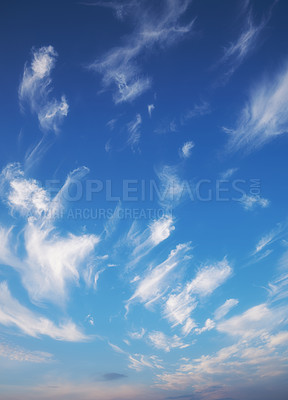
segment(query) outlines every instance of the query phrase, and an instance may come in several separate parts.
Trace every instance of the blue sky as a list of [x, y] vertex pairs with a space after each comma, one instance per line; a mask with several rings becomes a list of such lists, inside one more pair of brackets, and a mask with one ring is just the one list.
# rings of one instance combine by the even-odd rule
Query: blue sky
[[0, 146], [1, 173], [0, 178], [0, 399], [27, 399], [124, 400], [131, 399], [246, 400], [286, 399], [287, 389], [288, 296], [287, 155], [288, 108], [287, 1], [190, 0], [64, 1], [15, 1], [1, 3]]

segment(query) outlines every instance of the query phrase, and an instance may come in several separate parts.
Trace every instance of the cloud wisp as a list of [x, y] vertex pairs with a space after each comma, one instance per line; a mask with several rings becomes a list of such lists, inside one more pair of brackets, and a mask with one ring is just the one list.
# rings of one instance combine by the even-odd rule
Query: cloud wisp
[[193, 141], [188, 141], [184, 143], [180, 150], [180, 156], [185, 159], [189, 158], [191, 154], [191, 150], [193, 149], [195, 145]]
[[245, 6], [243, 6], [242, 10], [245, 17], [245, 21], [242, 26], [240, 34], [237, 39], [224, 48], [224, 54], [217, 64], [218, 68], [220, 66], [226, 70], [219, 79], [218, 83], [223, 85], [227, 83], [235, 72], [240, 66], [252, 53], [256, 48], [256, 47], [259, 42], [259, 38], [270, 18], [273, 7], [276, 2], [273, 3], [266, 15], [262, 16], [261, 20], [258, 24], [254, 21], [252, 8], [248, 1]]
[[1, 183], [4, 190], [2, 196], [14, 216], [21, 217], [24, 226], [22, 230], [24, 251], [14, 247], [15, 240], [16, 231], [2, 227], [0, 233], [3, 241], [0, 247], [0, 261], [14, 268], [20, 275], [24, 286], [28, 292], [31, 300], [35, 302], [49, 301], [59, 304], [67, 302], [68, 294], [68, 288], [71, 283], [77, 283], [84, 272], [83, 264], [92, 254], [99, 238], [94, 235], [86, 235], [77, 236], [70, 233], [66, 236], [61, 235], [56, 229], [54, 224], [65, 205], [65, 193], [73, 179], [80, 179], [88, 171], [83, 167], [71, 172], [61, 190], [51, 199], [49, 193], [45, 190], [34, 179], [26, 179], [23, 172], [18, 164], [12, 164], [5, 167], [0, 176]]
[[[122, 5], [120, 14], [119, 11], [119, 4], [110, 1], [110, 5], [114, 10], [118, 10], [115, 15], [123, 17], [127, 15], [131, 18], [137, 28], [128, 36], [122, 46], [114, 48], [98, 60], [92, 63], [89, 68], [103, 75], [103, 84], [106, 89], [112, 87], [114, 91], [113, 99], [116, 104], [134, 100], [151, 87], [152, 81], [150, 77], [144, 75], [138, 63], [138, 58], [144, 54], [150, 53], [156, 48], [164, 49], [188, 34], [191, 30], [195, 20], [181, 26], [180, 21], [181, 17], [185, 14], [191, 2], [190, 0], [178, 1], [180, 0], [164, 0], [159, 3], [161, 11], [156, 12], [152, 12], [146, 1], [139, 2], [132, 0]], [[94, 4], [102, 6], [104, 2], [99, 2]]]
[[288, 67], [287, 63], [280, 73], [272, 78], [263, 79], [251, 92], [248, 100], [241, 112], [235, 128], [227, 131], [229, 135], [227, 148], [229, 152], [234, 152], [242, 149], [249, 153], [260, 148], [267, 143], [283, 134], [287, 133], [288, 129], [288, 96]]
[[171, 251], [167, 259], [163, 262], [155, 267], [148, 270], [141, 280], [140, 280], [134, 293], [128, 301], [126, 306], [128, 311], [130, 303], [137, 301], [144, 304], [148, 308], [150, 305], [163, 297], [168, 288], [169, 283], [172, 279], [173, 273], [179, 264], [181, 262], [185, 261], [187, 252], [190, 248], [189, 244], [179, 244], [175, 249]]
[[51, 75], [56, 63], [56, 60], [58, 55], [52, 45], [32, 49], [32, 60], [30, 66], [27, 62], [24, 67], [23, 77], [19, 86], [18, 94], [21, 109], [24, 111], [27, 105], [30, 109], [32, 113], [37, 115], [40, 128], [43, 132], [42, 138], [33, 146], [27, 152], [25, 156], [25, 165], [26, 169], [30, 168], [41, 159], [53, 143], [54, 137], [50, 137], [49, 133], [53, 133], [58, 134], [63, 120], [67, 117], [69, 110], [69, 106], [65, 95], [63, 94], [60, 100], [58, 100], [50, 94], [53, 88]]
[[38, 337], [44, 335], [48, 336], [56, 340], [65, 341], [84, 341], [89, 338], [81, 332], [73, 322], [69, 321], [57, 326], [49, 319], [33, 312], [18, 302], [11, 294], [6, 282], [0, 282], [0, 324], [9, 327], [15, 327], [27, 335], [34, 337]]
[[42, 47], [38, 49], [32, 49], [32, 60], [31, 65], [25, 64], [23, 76], [19, 88], [19, 98], [21, 107], [24, 109], [25, 104], [28, 103], [32, 112], [37, 114], [41, 129], [45, 132], [50, 131], [58, 132], [63, 119], [67, 116], [69, 107], [65, 97], [63, 94], [60, 101], [49, 97], [52, 90], [51, 85], [51, 73], [55, 66], [57, 55], [57, 53], [51, 45], [46, 47]]
[[[183, 287], [179, 288], [169, 295], [164, 307], [164, 315], [172, 325], [174, 327], [178, 325], [182, 325], [182, 333], [185, 335], [189, 334], [197, 325], [191, 317], [192, 312], [197, 306], [199, 299], [210, 295], [230, 277], [232, 273], [232, 270], [225, 258], [224, 260], [213, 265], [202, 267], [197, 273], [195, 277], [192, 281], [186, 283]], [[207, 329], [212, 325], [208, 322]], [[201, 333], [205, 331], [205, 329], [203, 330], [197, 333]]]

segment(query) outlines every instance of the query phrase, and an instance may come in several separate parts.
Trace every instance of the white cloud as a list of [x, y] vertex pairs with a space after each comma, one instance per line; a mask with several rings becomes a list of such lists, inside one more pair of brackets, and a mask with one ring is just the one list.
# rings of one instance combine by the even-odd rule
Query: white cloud
[[77, 236], [70, 234], [67, 238], [60, 237], [50, 229], [44, 229], [28, 221], [24, 234], [27, 256], [24, 262], [24, 267], [21, 271], [23, 284], [29, 293], [30, 297], [35, 301], [50, 300], [54, 299], [57, 303], [65, 301], [67, 294], [67, 286], [69, 282], [77, 283], [79, 279], [79, 270], [82, 263], [86, 260], [88, 255], [90, 255], [99, 239], [93, 235], [87, 235]]
[[143, 328], [142, 327], [140, 331], [136, 331], [130, 332], [128, 334], [131, 339], [135, 339], [137, 340], [142, 339], [146, 332], [147, 331]]
[[[127, 3], [124, 8], [135, 23], [136, 29], [126, 38], [126, 42], [122, 46], [114, 48], [100, 59], [91, 64], [90, 68], [95, 70], [103, 75], [103, 84], [105, 88], [112, 87], [116, 89], [113, 97], [116, 104], [121, 102], [132, 101], [151, 87], [151, 79], [143, 75], [141, 69], [137, 63], [138, 57], [144, 53], [148, 53], [157, 47], [164, 48], [170, 45], [190, 32], [194, 21], [182, 26], [179, 23], [180, 18], [185, 14], [191, 1], [189, 0], [180, 1], [178, 0], [164, 0], [160, 13], [154, 13], [151, 7], [146, 7], [145, 3], [134, 2], [133, 0]], [[119, 4], [115, 7], [119, 11]], [[121, 10], [121, 15], [125, 15]]]
[[228, 145], [229, 151], [236, 151], [243, 148], [250, 152], [260, 147], [274, 138], [287, 132], [288, 128], [288, 116], [287, 112], [288, 104], [288, 67], [286, 66], [276, 77], [264, 80], [251, 91], [249, 100], [244, 107], [236, 124], [236, 128], [230, 131]]
[[245, 210], [252, 210], [257, 206], [261, 207], [262, 208], [266, 208], [270, 205], [270, 201], [269, 200], [264, 198], [259, 195], [249, 195], [245, 194], [239, 201]]
[[61, 125], [63, 118], [68, 115], [69, 106], [64, 95], [61, 97], [61, 101], [54, 100], [46, 104], [39, 112], [38, 116], [40, 124], [43, 129], [48, 131], [50, 130], [56, 133], [59, 131], [59, 126]]
[[108, 341], [109, 346], [116, 352], [121, 354], [125, 354], [127, 353], [118, 346], [109, 342]]
[[210, 295], [213, 291], [224, 283], [232, 274], [232, 270], [228, 263], [226, 259], [213, 265], [206, 266], [200, 269], [197, 273], [195, 278], [191, 282], [187, 284], [188, 291], [191, 293], [197, 294], [200, 296], [205, 296]]
[[166, 215], [159, 218], [159, 219], [152, 222], [149, 227], [151, 232], [150, 237], [149, 237], [151, 241], [155, 246], [157, 245], [168, 238], [173, 230], [175, 230], [175, 226], [173, 226], [173, 218], [170, 216], [166, 216]]
[[195, 309], [197, 305], [197, 301], [195, 297], [189, 291], [186, 284], [183, 290], [180, 291], [180, 293], [174, 293], [170, 294], [164, 306], [164, 314], [165, 316], [173, 326], [180, 325], [178, 324], [184, 325], [184, 330], [186, 334], [190, 333], [190, 332], [196, 325], [190, 317], [191, 313]]
[[200, 102], [202, 103], [196, 104], [194, 105], [192, 109], [187, 112], [182, 119], [182, 123], [184, 123], [188, 121], [188, 120], [196, 117], [200, 117], [208, 114], [211, 113], [211, 108], [209, 103], [205, 101]]
[[174, 348], [178, 348], [182, 349], [188, 347], [189, 345], [182, 342], [180, 338], [176, 335], [169, 337], [162, 332], [158, 331], [154, 331], [148, 334], [148, 336], [149, 341], [150, 341], [155, 348], [169, 352]]
[[21, 331], [26, 334], [33, 337], [38, 337], [41, 335], [46, 335], [56, 340], [65, 341], [84, 341], [88, 339], [77, 327], [75, 324], [69, 321], [61, 324], [59, 326], [55, 325], [52, 321], [42, 316], [31, 311], [27, 308], [19, 303], [15, 298], [13, 298], [9, 290], [6, 282], [0, 282], [0, 323], [5, 326], [10, 327], [16, 327]]
[[15, 268], [20, 268], [21, 264], [21, 263], [16, 255], [14, 254], [15, 250], [12, 246], [13, 241], [12, 240], [12, 235], [13, 227], [9, 229], [0, 226], [0, 263], [5, 265], [12, 266]]
[[[165, 372], [158, 375], [158, 382], [157, 387], [168, 390], [186, 389], [189, 388], [199, 393], [209, 393], [209, 399], [223, 398], [235, 398], [235, 392], [239, 394], [247, 384], [247, 373], [252, 382], [256, 383], [256, 386], [263, 386], [264, 382], [270, 387], [269, 382], [269, 378], [273, 378], [275, 374], [279, 375], [286, 376], [287, 372], [287, 352], [284, 341], [287, 336], [285, 331], [278, 339], [275, 335], [275, 345], [280, 347], [273, 348], [270, 343], [273, 342], [273, 337], [265, 337], [248, 340], [241, 340], [210, 355], [203, 355], [199, 358], [191, 359], [185, 359], [174, 372]], [[251, 390], [253, 394], [251, 398], [255, 396], [255, 391]], [[235, 390], [237, 386], [242, 389]]]
[[53, 355], [49, 353], [45, 352], [37, 351], [30, 351], [18, 346], [13, 345], [6, 343], [1, 340], [0, 345], [0, 357], [7, 358], [10, 360], [20, 362], [43, 363], [47, 363], [53, 361]]
[[145, 368], [149, 368], [154, 369], [154, 368], [158, 369], [162, 369], [161, 360], [156, 356], [147, 356], [139, 354], [133, 354], [133, 356], [129, 354], [129, 359], [130, 365], [129, 363], [128, 367], [135, 370], [139, 372]]
[[274, 335], [271, 335], [268, 342], [269, 346], [274, 347], [282, 345], [286, 345], [288, 341], [288, 331], [281, 331]]
[[176, 249], [171, 251], [169, 257], [163, 262], [155, 267], [150, 269], [145, 273], [143, 278], [139, 282], [135, 291], [135, 292], [129, 300], [128, 305], [133, 301], [137, 300], [147, 306], [148, 305], [162, 297], [167, 289], [172, 276], [172, 272], [175, 270], [179, 263], [185, 261], [186, 253], [190, 248], [188, 244], [179, 244]]
[[231, 168], [229, 169], [228, 169], [222, 173], [220, 174], [220, 178], [224, 180], [231, 178], [231, 176], [235, 174], [238, 170], [238, 168]]
[[215, 320], [219, 320], [221, 319], [229, 313], [231, 309], [237, 305], [238, 305], [239, 301], [236, 299], [228, 299], [219, 307], [218, 307], [214, 313], [214, 316]]
[[178, 166], [173, 166], [165, 165], [156, 171], [158, 178], [160, 182], [160, 188], [158, 195], [159, 199], [159, 203], [163, 206], [170, 208], [170, 207], [175, 206], [181, 202], [188, 193], [193, 198], [193, 193], [191, 192], [191, 188], [187, 181], [181, 180], [178, 174]]
[[182, 147], [180, 153], [181, 157], [185, 158], [189, 158], [191, 154], [191, 150], [193, 149], [195, 145], [192, 141], [187, 141], [189, 142], [185, 142]]
[[214, 321], [209, 318], [205, 321], [205, 322], [204, 326], [201, 328], [197, 328], [195, 329], [195, 333], [198, 334], [198, 335], [203, 333], [204, 332], [209, 331], [215, 328], [216, 325]]
[[226, 48], [223, 56], [218, 64], [223, 65], [227, 69], [222, 76], [221, 79], [224, 84], [229, 80], [234, 73], [248, 56], [254, 50], [261, 32], [264, 28], [269, 18], [262, 20], [260, 24], [257, 25], [253, 22], [251, 9], [245, 17], [245, 24], [243, 27], [239, 37]]
[[[271, 282], [268, 285], [268, 289], [269, 297], [271, 302], [275, 302], [284, 299], [288, 297], [288, 275], [286, 271], [285, 273], [279, 276]], [[286, 268], [287, 270], [287, 265]]]
[[36, 302], [46, 300], [59, 303], [63, 302], [67, 299], [68, 285], [72, 283], [78, 283], [82, 271], [85, 277], [83, 264], [93, 252], [95, 245], [99, 242], [99, 238], [94, 235], [86, 235], [76, 236], [70, 233], [66, 236], [60, 235], [55, 228], [54, 223], [59, 212], [64, 206], [65, 194], [73, 180], [81, 179], [87, 172], [87, 168], [80, 168], [68, 175], [66, 182], [52, 200], [49, 195], [35, 180], [25, 178], [18, 164], [5, 167], [0, 177], [4, 192], [2, 193], [13, 214], [17, 212], [24, 218], [25, 225], [21, 233], [24, 239], [23, 248], [11, 247], [12, 242], [17, 243], [13, 235], [13, 230], [1, 229], [0, 234], [3, 239], [0, 249], [0, 260], [14, 268], [20, 273], [23, 285], [27, 290], [31, 299]]
[[157, 246], [162, 242], [168, 238], [175, 229], [173, 219], [171, 215], [164, 215], [158, 219], [153, 220], [145, 230], [141, 232], [142, 231], [137, 230], [135, 220], [125, 238], [125, 243], [127, 243], [134, 247], [132, 254], [132, 261], [128, 265], [128, 270], [131, 266], [135, 266], [142, 258], [148, 254]]
[[128, 145], [132, 148], [133, 152], [138, 145], [140, 140], [141, 135], [140, 131], [140, 127], [142, 122], [142, 119], [140, 114], [137, 114], [134, 120], [129, 123], [128, 124], [128, 128], [129, 136], [127, 141]]
[[164, 314], [165, 316], [173, 326], [179, 325], [183, 325], [182, 330], [183, 334], [188, 334], [196, 326], [195, 322], [190, 318], [191, 314], [196, 307], [198, 302], [197, 297], [201, 297], [210, 295], [230, 277], [232, 273], [232, 270], [225, 258], [224, 260], [213, 265], [202, 267], [197, 273], [195, 278], [191, 281], [185, 284], [184, 288], [180, 288], [176, 292], [169, 295], [164, 307]]
[[120, 215], [121, 207], [121, 203], [119, 202], [115, 208], [113, 213], [112, 215], [105, 224], [104, 226], [105, 234], [106, 232], [106, 237], [110, 237], [113, 234], [117, 227], [120, 221]]
[[243, 338], [255, 337], [259, 336], [264, 333], [272, 331], [272, 329], [282, 324], [288, 323], [287, 312], [288, 308], [284, 306], [279, 306], [271, 308], [265, 303], [258, 305], [253, 307], [249, 309], [242, 314], [232, 317], [227, 320], [219, 322], [217, 326], [217, 330], [228, 334], [232, 336], [239, 336]]
[[260, 252], [268, 246], [280, 238], [281, 233], [283, 233], [283, 232], [286, 227], [286, 226], [282, 224], [278, 224], [275, 228], [261, 238], [256, 245], [254, 252], [252, 254], [254, 255]]
[[146, 107], [148, 108], [148, 113], [151, 119], [152, 113], [153, 110], [154, 112], [155, 106], [154, 104], [150, 104]]
[[52, 45], [32, 50], [33, 59], [30, 66], [25, 65], [24, 70], [23, 77], [19, 87], [19, 99], [22, 107], [24, 107], [25, 101], [29, 103], [32, 112], [37, 114], [41, 128], [45, 131], [51, 130], [57, 132], [61, 123], [63, 118], [67, 116], [69, 108], [65, 96], [62, 96], [61, 100], [49, 99], [49, 97], [51, 90], [51, 74], [56, 62], [57, 54]]

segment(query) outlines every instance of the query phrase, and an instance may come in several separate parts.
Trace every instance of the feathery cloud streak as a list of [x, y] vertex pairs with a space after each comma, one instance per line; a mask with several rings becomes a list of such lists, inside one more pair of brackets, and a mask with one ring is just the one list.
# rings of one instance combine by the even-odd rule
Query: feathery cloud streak
[[32, 112], [37, 114], [40, 126], [44, 131], [54, 131], [56, 134], [59, 130], [59, 127], [62, 122], [63, 118], [67, 116], [69, 107], [65, 97], [63, 94], [60, 101], [54, 98], [50, 99], [49, 98], [52, 89], [51, 86], [51, 74], [56, 62], [57, 54], [52, 45], [46, 47], [42, 47], [38, 49], [32, 49], [32, 55], [33, 57], [31, 65], [25, 65], [24, 70], [23, 77], [19, 87], [19, 98], [22, 109], [25, 103], [28, 103]]
[[[115, 104], [134, 100], [144, 92], [151, 87], [151, 78], [143, 75], [140, 67], [137, 61], [138, 57], [144, 53], [150, 52], [157, 47], [161, 49], [166, 48], [190, 32], [194, 22], [194, 20], [185, 25], [180, 25], [180, 19], [186, 12], [191, 2], [190, 0], [178, 1], [180, 0], [163, 0], [160, 4], [161, 11], [156, 13], [151, 11], [151, 7], [144, 1], [139, 2], [132, 0], [123, 6], [125, 10], [137, 27], [131, 35], [126, 38], [126, 43], [119, 47], [113, 49], [101, 58], [90, 65], [90, 69], [97, 71], [103, 75], [103, 84], [105, 88], [113, 87], [115, 91], [113, 97]], [[101, 5], [104, 3], [95, 3], [95, 5]], [[124, 16], [123, 11], [120, 16]]]
[[248, 101], [242, 110], [235, 128], [229, 131], [228, 150], [232, 152], [242, 149], [250, 152], [259, 148], [265, 144], [288, 131], [288, 66], [286, 65], [279, 74], [271, 79], [265, 79], [252, 90]]

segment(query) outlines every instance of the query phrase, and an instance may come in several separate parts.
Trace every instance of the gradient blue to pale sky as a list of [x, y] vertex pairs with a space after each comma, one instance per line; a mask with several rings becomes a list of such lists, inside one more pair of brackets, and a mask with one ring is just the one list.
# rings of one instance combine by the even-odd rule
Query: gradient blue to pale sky
[[0, 400], [49, 400], [163, 400], [168, 399], [203, 400], [283, 400], [287, 398], [288, 344], [288, 221], [287, 217], [288, 81], [288, 3], [284, 0], [219, 0], [27, 1], [1, 1], [0, 14], [1, 71], [0, 76], [0, 133]]

